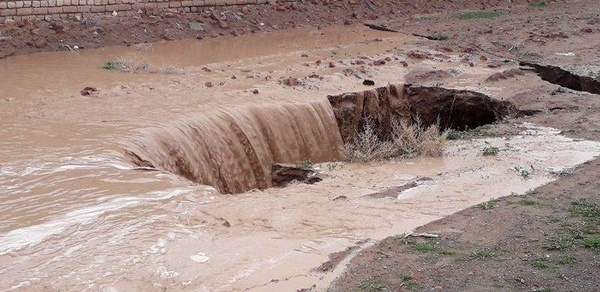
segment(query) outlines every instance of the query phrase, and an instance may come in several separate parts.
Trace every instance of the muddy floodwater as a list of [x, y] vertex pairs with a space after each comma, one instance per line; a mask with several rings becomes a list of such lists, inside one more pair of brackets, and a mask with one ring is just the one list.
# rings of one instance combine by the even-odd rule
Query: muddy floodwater
[[[290, 291], [314, 285], [323, 289], [342, 271], [343, 265], [326, 274], [314, 270], [332, 254], [356, 245], [363, 247], [482, 202], [513, 193], [521, 194], [555, 179], [560, 174], [600, 154], [600, 143], [566, 138], [559, 131], [530, 124], [514, 124], [516, 136], [450, 141], [441, 158], [416, 158], [366, 163], [339, 163], [341, 142], [326, 95], [365, 89], [361, 79], [370, 77], [381, 84], [403, 82], [408, 69], [400, 63], [405, 53], [416, 46], [417, 39], [349, 26], [315, 31], [302, 30], [200, 41], [183, 41], [74, 52], [48, 53], [0, 59], [0, 290], [65, 291], [147, 291], [180, 290], [203, 291]], [[167, 171], [143, 169], [130, 163], [124, 152], [141, 139], [185, 145], [188, 154], [207, 155], [196, 162], [210, 166], [198, 177], [216, 168], [228, 171], [219, 175], [233, 178], [245, 175], [256, 160], [296, 162], [311, 155], [324, 178], [319, 184], [293, 184], [285, 188], [254, 189], [236, 194], [220, 194], [219, 178], [206, 177], [214, 186], [200, 185]], [[491, 93], [503, 92], [503, 88], [482, 88], [479, 82], [494, 71], [489, 68], [466, 69], [457, 65], [455, 86]], [[169, 70], [134, 74], [100, 69], [103, 62], [125, 59]], [[229, 142], [239, 133], [256, 138], [259, 129], [272, 135], [261, 140], [270, 154], [240, 155], [258, 149], [251, 138], [237, 146]], [[349, 62], [366, 56], [389, 57], [389, 66], [350, 71]], [[256, 173], [231, 185], [233, 191], [261, 185]], [[453, 64], [423, 61], [410, 69], [452, 68]], [[500, 150], [497, 156], [481, 156], [484, 147], [496, 147]], [[289, 86], [280, 81], [290, 77], [299, 78], [299, 86]], [[82, 96], [79, 91], [88, 86], [99, 89], [90, 96]], [[151, 136], [177, 132], [175, 136], [152, 140]], [[412, 187], [397, 193], [389, 191], [410, 183]], [[368, 195], [387, 191], [388, 196], [381, 198]], [[254, 178], [257, 184], [242, 184]]]

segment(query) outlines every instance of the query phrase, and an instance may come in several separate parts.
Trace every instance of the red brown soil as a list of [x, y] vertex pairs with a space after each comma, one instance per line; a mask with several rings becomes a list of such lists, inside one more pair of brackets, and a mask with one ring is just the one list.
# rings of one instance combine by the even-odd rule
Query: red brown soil
[[[557, 174], [557, 180], [534, 190], [523, 196], [510, 196], [467, 209], [419, 228], [414, 232], [436, 234], [439, 238], [406, 237], [401, 235], [388, 238], [361, 252], [350, 262], [345, 273], [333, 283], [332, 291], [397, 291], [412, 290], [473, 291], [489, 290], [566, 291], [600, 291], [600, 158], [571, 171]], [[492, 66], [503, 66], [504, 62], [526, 59], [549, 65], [556, 65], [578, 74], [598, 78], [600, 54], [598, 49], [600, 15], [597, 1], [570, 1], [551, 4], [545, 7], [529, 7], [490, 19], [462, 20], [449, 16], [436, 16], [435, 20], [423, 20], [422, 26], [395, 23], [388, 26], [406, 32], [427, 35], [450, 33], [450, 40], [443, 42], [424, 41], [424, 46], [430, 46], [442, 52], [458, 52], [464, 54], [467, 62], [486, 63]], [[600, 141], [600, 95], [568, 90], [551, 83], [523, 86], [512, 82], [521, 74], [507, 74], [485, 82], [509, 82], [519, 89], [517, 94], [509, 98], [518, 108], [531, 115], [510, 122], [528, 122], [560, 129], [566, 136]], [[511, 135], [504, 123], [489, 130], [466, 133], [463, 138], [485, 135]], [[576, 211], [583, 206], [589, 211], [583, 215]], [[555, 54], [573, 52], [573, 56]]]
[[[470, 1], [466, 0], [452, 1], [414, 1], [402, 0], [382, 1], [374, 0], [372, 10], [365, 2], [356, 0], [344, 1], [328, 1], [313, 0], [313, 1], [266, 5], [253, 5], [207, 8], [199, 13], [186, 13], [173, 10], [166, 10], [156, 16], [121, 17], [103, 16], [86, 16], [80, 21], [71, 20], [51, 21], [20, 21], [6, 25], [0, 25], [0, 58], [16, 54], [25, 54], [44, 51], [65, 51], [76, 46], [87, 49], [107, 46], [128, 45], [178, 39], [216, 37], [304, 27], [318, 28], [333, 25], [345, 25], [369, 22], [373, 23], [404, 19], [416, 14], [455, 11], [465, 9], [476, 10], [502, 7], [509, 8], [513, 6], [505, 1]], [[190, 29], [189, 22], [200, 22], [204, 31], [195, 31]], [[527, 1], [512, 1], [521, 4]]]

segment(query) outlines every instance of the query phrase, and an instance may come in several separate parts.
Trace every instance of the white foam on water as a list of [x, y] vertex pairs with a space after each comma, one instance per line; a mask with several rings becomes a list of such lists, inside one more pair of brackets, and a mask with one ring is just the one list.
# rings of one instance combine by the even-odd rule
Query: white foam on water
[[152, 201], [165, 200], [191, 192], [196, 188], [186, 188], [184, 189], [174, 189], [170, 190], [153, 192], [146, 195], [146, 197], [119, 197], [114, 199], [109, 202], [84, 208], [70, 212], [58, 219], [40, 224], [13, 230], [5, 234], [0, 236], [0, 256], [31, 245], [39, 244], [52, 235], [59, 234], [69, 227], [75, 225], [82, 225], [90, 223], [103, 214], [138, 205], [144, 202]]

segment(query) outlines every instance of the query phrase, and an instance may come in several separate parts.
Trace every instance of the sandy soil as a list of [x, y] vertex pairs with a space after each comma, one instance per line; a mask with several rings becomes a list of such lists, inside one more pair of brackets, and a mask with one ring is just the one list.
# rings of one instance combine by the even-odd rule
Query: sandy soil
[[[371, 291], [440, 290], [445, 291], [474, 290], [585, 291], [600, 290], [600, 231], [598, 227], [600, 216], [600, 196], [598, 181], [599, 159], [562, 174], [557, 181], [533, 190], [522, 196], [511, 196], [481, 204], [419, 228], [414, 233], [435, 234], [435, 238], [404, 236], [390, 237], [371, 248], [361, 251], [350, 263], [347, 270], [331, 287], [333, 291]], [[447, 33], [451, 40], [433, 44], [439, 51], [478, 51], [490, 58], [486, 62], [501, 61], [498, 57], [509, 59], [531, 59], [541, 63], [557, 65], [583, 75], [597, 77], [600, 54], [598, 50], [598, 4], [593, 1], [570, 1], [566, 3], [553, 3], [544, 7], [531, 7], [519, 12], [514, 11], [491, 19], [463, 20], [445, 16], [436, 16], [422, 20], [425, 26], [395, 24], [397, 29], [422, 34]], [[512, 120], [527, 121], [560, 129], [570, 137], [599, 140], [600, 119], [598, 95], [563, 90], [556, 86], [536, 85], [520, 88], [520, 93], [509, 98], [521, 109], [530, 109], [535, 115]], [[497, 135], [510, 135], [503, 124], [465, 134], [463, 138]], [[514, 77], [494, 83], [515, 82], [513, 86], [520, 87]], [[464, 60], [477, 63], [484, 62], [484, 57], [477, 60]]]

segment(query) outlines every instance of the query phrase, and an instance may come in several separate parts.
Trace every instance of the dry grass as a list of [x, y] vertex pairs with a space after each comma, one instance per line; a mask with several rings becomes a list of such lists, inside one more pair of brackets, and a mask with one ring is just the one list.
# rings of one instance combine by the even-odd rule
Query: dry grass
[[419, 155], [424, 156], [440, 156], [443, 152], [443, 147], [448, 138], [450, 131], [441, 131], [437, 125], [423, 126], [418, 119], [416, 123], [409, 123], [406, 121], [394, 121], [392, 125], [392, 135], [391, 139], [387, 140], [382, 139], [380, 132], [372, 126], [372, 122], [368, 121], [365, 125], [362, 132], [358, 133], [356, 141], [345, 144], [346, 161], [362, 162], [386, 159], [401, 156], [406, 156], [410, 157]]

